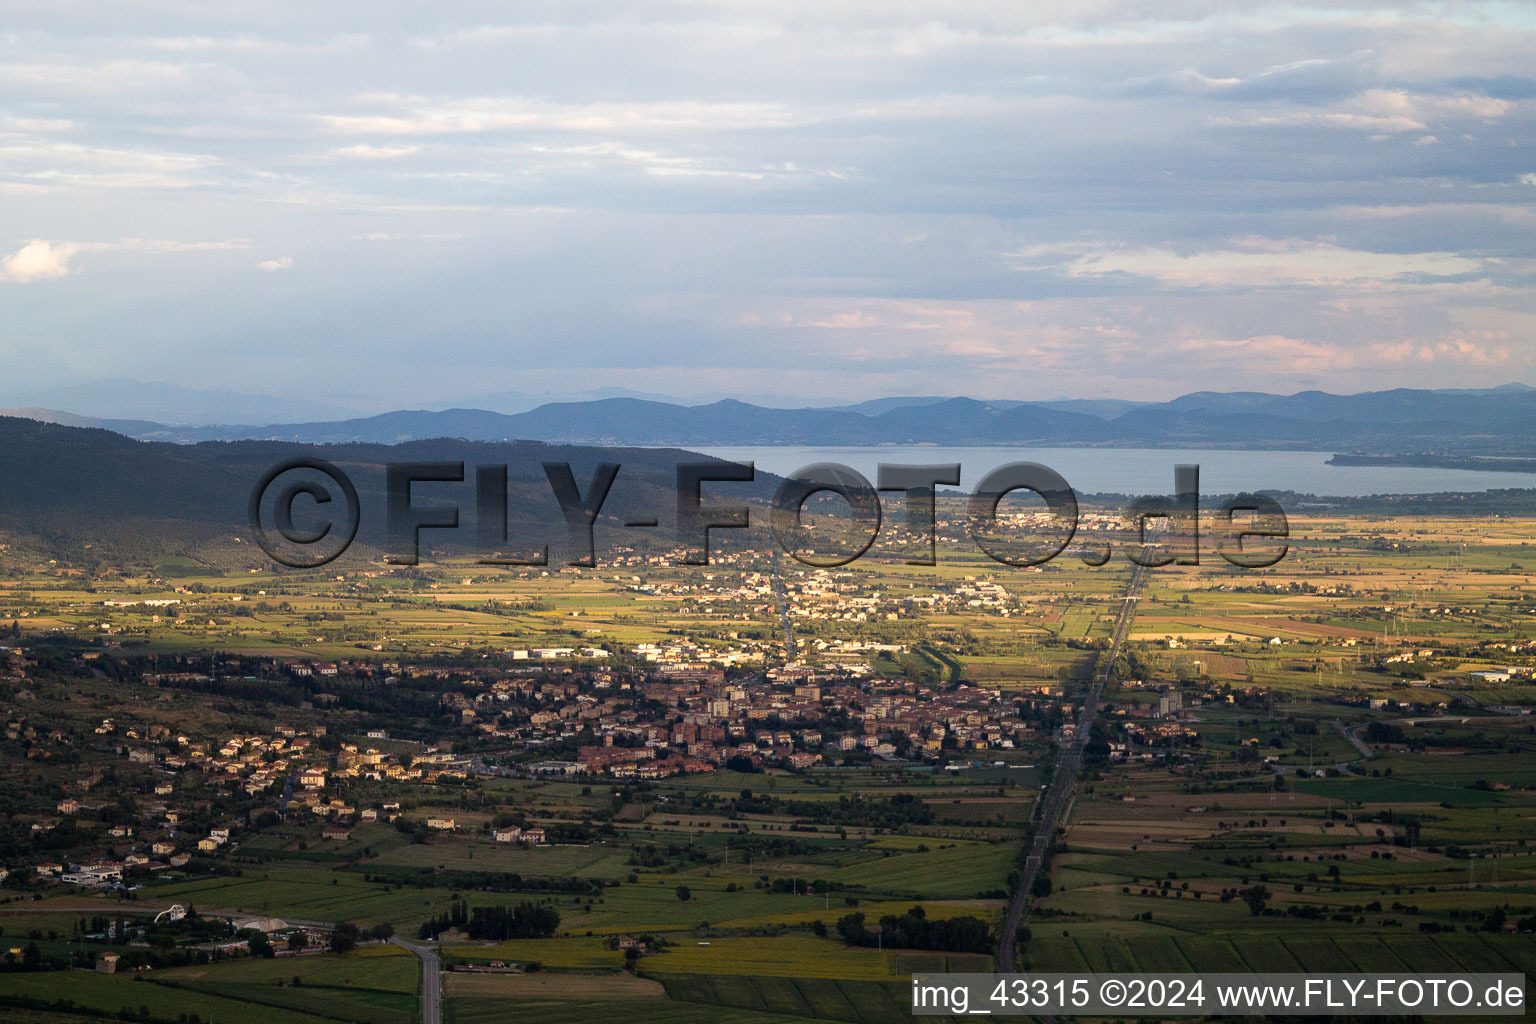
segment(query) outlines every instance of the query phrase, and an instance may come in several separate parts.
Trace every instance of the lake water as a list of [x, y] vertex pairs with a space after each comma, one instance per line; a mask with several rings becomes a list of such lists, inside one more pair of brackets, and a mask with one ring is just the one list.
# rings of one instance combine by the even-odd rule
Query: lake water
[[1319, 495], [1354, 496], [1488, 490], [1500, 488], [1536, 488], [1536, 474], [1434, 468], [1334, 466], [1326, 464], [1331, 453], [1311, 451], [1240, 451], [1197, 449], [1031, 448], [989, 447], [833, 447], [753, 446], [689, 448], [722, 459], [754, 463], [759, 469], [782, 476], [818, 462], [834, 462], [853, 468], [874, 483], [879, 463], [934, 464], [958, 463], [962, 466], [961, 487], [968, 490], [993, 468], [1014, 461], [1039, 462], [1059, 472], [1078, 493], [1171, 494], [1175, 464], [1199, 464], [1201, 492], [1204, 496], [1262, 490], [1288, 490]]

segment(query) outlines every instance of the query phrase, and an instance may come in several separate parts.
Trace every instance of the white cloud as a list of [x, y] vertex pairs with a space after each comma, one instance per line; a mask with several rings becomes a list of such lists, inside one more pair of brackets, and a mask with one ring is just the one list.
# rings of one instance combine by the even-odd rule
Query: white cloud
[[[413, 96], [384, 95], [360, 98], [365, 104], [386, 108], [372, 113], [319, 114], [319, 123], [331, 134], [384, 136], [465, 135], [522, 131], [610, 134], [666, 131], [690, 134], [713, 130], [780, 128], [812, 119], [808, 112], [795, 113], [778, 103], [731, 103], [688, 100], [627, 102], [562, 103], [511, 96], [471, 96], [449, 101], [429, 101]], [[394, 156], [396, 149], [360, 145], [331, 150], [332, 155], [360, 156], [379, 151]]]
[[82, 247], [75, 243], [54, 243], [36, 239], [0, 260], [0, 278], [17, 283], [27, 283], [65, 277], [70, 273], [69, 261]]
[[153, 146], [87, 145], [39, 135], [0, 145], [0, 157], [8, 167], [8, 177], [40, 185], [99, 190], [113, 189], [138, 190], [154, 188], [180, 189], [206, 182], [205, 174], [218, 166], [217, 158], [203, 154], [163, 151]]
[[1266, 335], [1237, 339], [1194, 338], [1177, 343], [1178, 350], [1191, 354], [1192, 361], [1206, 369], [1222, 365], [1242, 369], [1266, 364], [1284, 365], [1289, 372], [1312, 373], [1341, 367], [1354, 361], [1352, 355], [1338, 345], [1276, 335]]
[[385, 160], [394, 159], [415, 154], [421, 151], [421, 146], [379, 147], [364, 144], [359, 145], [331, 148], [325, 155], [332, 158], [362, 160]]
[[1229, 126], [1242, 127], [1323, 127], [1378, 132], [1401, 132], [1422, 131], [1426, 126], [1424, 122], [1406, 114], [1378, 114], [1336, 110], [1304, 110], [1265, 114], [1253, 114], [1234, 117], [1212, 117], [1209, 123], [1215, 127]]
[[71, 273], [70, 261], [78, 254], [84, 252], [139, 252], [159, 254], [172, 254], [240, 250], [248, 248], [249, 240], [235, 239], [216, 241], [190, 241], [174, 239], [150, 239], [129, 237], [113, 242], [90, 242], [34, 240], [0, 260], [0, 280], [24, 283], [65, 277]]
[[1392, 343], [1379, 343], [1371, 346], [1370, 351], [1379, 362], [1386, 364], [1452, 362], [1470, 363], [1480, 365], [1498, 365], [1510, 362], [1511, 354], [1507, 346], [1502, 344], [1488, 344], [1486, 339], [1474, 339], [1461, 335], [1449, 339], [1434, 341], [1411, 341]]
[[[1258, 287], [1291, 286], [1328, 287], [1381, 285], [1399, 281], [1457, 277], [1487, 271], [1485, 261], [1449, 252], [1381, 253], [1297, 240], [1246, 239], [1224, 248], [1181, 253], [1166, 247], [1106, 247], [1058, 263], [1070, 276], [1090, 278], [1118, 274], [1147, 278], [1175, 287]], [[1039, 264], [1039, 253], [1033, 253], [1036, 268]]]
[[1488, 123], [1506, 117], [1514, 107], [1510, 101], [1484, 96], [1468, 95], [1443, 96], [1416, 93], [1395, 89], [1370, 89], [1344, 100], [1316, 109], [1271, 109], [1230, 117], [1214, 117], [1209, 122], [1214, 126], [1273, 127], [1306, 126], [1341, 128], [1375, 132], [1423, 132], [1432, 125], [1446, 126], [1473, 121]]
[[0, 131], [40, 133], [66, 132], [75, 128], [74, 123], [68, 119], [42, 118], [0, 117]]
[[189, 241], [170, 239], [152, 239], [126, 238], [117, 243], [93, 243], [86, 247], [94, 249], [120, 249], [139, 250], [158, 253], [176, 253], [241, 250], [249, 248], [250, 243], [248, 239], [233, 239], [218, 241]]
[[257, 264], [258, 269], [268, 272], [290, 269], [293, 265], [293, 261], [291, 257], [286, 256], [262, 261]]

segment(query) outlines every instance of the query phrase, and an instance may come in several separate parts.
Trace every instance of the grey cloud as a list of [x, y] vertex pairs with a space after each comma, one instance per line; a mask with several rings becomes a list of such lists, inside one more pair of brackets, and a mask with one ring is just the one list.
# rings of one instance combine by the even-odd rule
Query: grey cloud
[[[12, 4], [0, 43], [0, 260], [36, 241], [79, 245], [56, 273], [3, 282], [11, 346], [50, 344], [27, 368], [40, 385], [90, 375], [184, 376], [187, 384], [225, 386], [255, 378], [320, 398], [339, 387], [385, 405], [410, 404], [414, 388], [474, 395], [532, 373], [612, 371], [585, 384], [625, 384], [649, 367], [681, 367], [703, 392], [740, 378], [790, 391], [811, 360], [841, 386], [886, 389], [946, 367], [961, 380], [1025, 381], [1023, 353], [1045, 329], [1052, 358], [1037, 382], [1050, 395], [1085, 386], [1077, 362], [1149, 373], [1143, 351], [1169, 362], [1163, 377], [1206, 384], [1181, 342], [1281, 336], [1370, 359], [1371, 345], [1436, 344], [1471, 322], [1516, 355], [1501, 365], [1446, 359], [1436, 372], [1457, 383], [1497, 383], [1526, 364], [1534, 235], [1528, 219], [1536, 95], [1527, 72], [1534, 28], [1499, 5], [1254, 5], [1194, 0], [1158, 8], [1126, 2], [827, 4], [449, 3], [382, 14], [372, 5], [232, 3]], [[1197, 289], [1157, 274], [1073, 269], [1083, 252], [1221, 253], [1256, 241], [1321, 245], [1367, 256], [1449, 252], [1499, 264], [1485, 273], [1403, 275], [1370, 285], [1204, 283]], [[1315, 371], [1255, 362], [1245, 388], [1278, 387]], [[943, 328], [910, 326], [903, 310], [944, 303]], [[104, 245], [128, 237], [187, 244], [175, 254]], [[1415, 367], [1385, 361], [1363, 369], [1411, 382]], [[1318, 309], [1353, 301], [1367, 313], [1319, 315]], [[1129, 324], [1130, 340], [1107, 341], [1108, 322]], [[241, 252], [189, 247], [241, 238]], [[1436, 312], [1454, 297], [1460, 320]]]
[[1510, 100], [1523, 100], [1536, 98], [1536, 77], [1514, 74], [1505, 74], [1491, 77], [1471, 76], [1459, 76], [1445, 80], [1443, 87], [1454, 90], [1471, 92], [1495, 98]]

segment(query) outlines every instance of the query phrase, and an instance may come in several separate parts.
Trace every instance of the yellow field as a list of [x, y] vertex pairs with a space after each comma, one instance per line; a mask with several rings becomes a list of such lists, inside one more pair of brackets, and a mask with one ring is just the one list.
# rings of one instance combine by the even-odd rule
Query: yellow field
[[863, 948], [846, 948], [839, 940], [797, 936], [781, 936], [773, 938], [741, 937], [679, 942], [663, 952], [641, 959], [641, 969], [647, 974], [680, 973], [890, 981], [896, 976], [895, 960], [891, 954]]

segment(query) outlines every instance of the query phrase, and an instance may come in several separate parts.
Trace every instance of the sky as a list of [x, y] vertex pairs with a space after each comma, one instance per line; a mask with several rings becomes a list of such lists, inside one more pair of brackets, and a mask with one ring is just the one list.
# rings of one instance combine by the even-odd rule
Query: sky
[[1528, 3], [1264, 4], [1218, 0], [763, 2], [278, 3], [9, 1], [0, 36], [0, 401], [177, 421], [249, 413], [251, 395], [287, 415], [504, 404], [608, 389], [806, 405], [898, 395], [1165, 399], [1196, 390], [1333, 391], [1536, 383], [1536, 7]]

